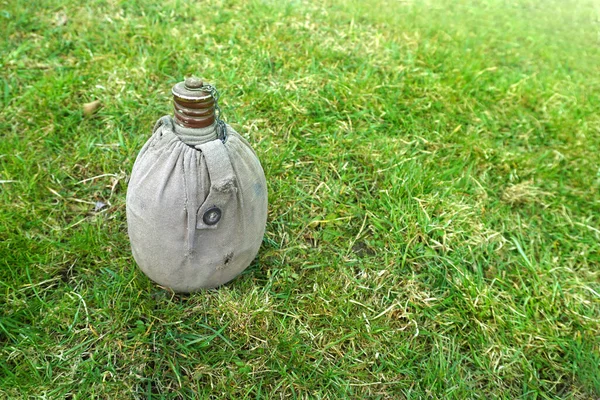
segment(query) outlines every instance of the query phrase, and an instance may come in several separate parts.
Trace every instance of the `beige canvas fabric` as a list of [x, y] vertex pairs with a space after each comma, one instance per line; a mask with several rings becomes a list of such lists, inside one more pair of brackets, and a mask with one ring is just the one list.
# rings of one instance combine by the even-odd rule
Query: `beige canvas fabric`
[[202, 129], [183, 128], [173, 123], [172, 117], [167, 116], [159, 119], [151, 137], [142, 149], [135, 162], [129, 183], [126, 202], [128, 230], [134, 257], [142, 271], [152, 280], [177, 292], [191, 292], [224, 284], [242, 272], [257, 255], [264, 234], [267, 215], [267, 192], [264, 172], [256, 155], [246, 140], [227, 125], [227, 137], [224, 144], [216, 135], [216, 124]]

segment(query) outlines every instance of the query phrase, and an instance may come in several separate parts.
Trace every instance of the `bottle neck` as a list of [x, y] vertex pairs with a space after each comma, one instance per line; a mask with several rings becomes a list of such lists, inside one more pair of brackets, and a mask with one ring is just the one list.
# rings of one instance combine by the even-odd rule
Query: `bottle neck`
[[174, 117], [174, 131], [181, 141], [190, 146], [196, 146], [211, 141], [218, 139], [217, 124], [215, 120], [210, 126], [199, 128], [191, 128], [183, 126], [177, 123], [177, 121]]
[[190, 77], [183, 82], [177, 83], [172, 89], [174, 112], [173, 120], [175, 133], [183, 142], [191, 146], [199, 145], [218, 138], [219, 134], [219, 122], [216, 115], [218, 94], [213, 86], [205, 84], [202, 80], [194, 77]]

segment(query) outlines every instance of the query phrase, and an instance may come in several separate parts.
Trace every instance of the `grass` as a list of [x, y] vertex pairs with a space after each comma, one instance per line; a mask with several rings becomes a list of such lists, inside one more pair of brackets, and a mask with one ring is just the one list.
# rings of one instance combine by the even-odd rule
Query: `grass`
[[[600, 54], [597, 3], [585, 0], [453, 1], [273, 1], [267, 0], [190, 2], [167, 0], [16, 1], [3, 1], [0, 9], [0, 397], [6, 398], [487, 398], [592, 399], [600, 396]], [[177, 296], [156, 286], [137, 269], [130, 252], [126, 230], [125, 195], [129, 172], [156, 119], [171, 112], [169, 93], [173, 84], [195, 73], [218, 85], [225, 119], [250, 140], [262, 161], [269, 182], [270, 210], [267, 231], [259, 257], [241, 276], [221, 289]], [[83, 115], [82, 104], [100, 99], [102, 106], [92, 118]], [[109, 205], [97, 211], [96, 201]]]

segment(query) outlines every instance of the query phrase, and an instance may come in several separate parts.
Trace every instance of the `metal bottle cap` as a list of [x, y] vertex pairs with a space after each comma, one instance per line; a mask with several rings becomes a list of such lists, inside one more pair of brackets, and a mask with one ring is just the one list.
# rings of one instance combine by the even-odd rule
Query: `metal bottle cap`
[[178, 125], [189, 128], [203, 128], [212, 125], [215, 121], [215, 100], [210, 90], [209, 86], [204, 84], [202, 80], [196, 77], [189, 77], [183, 82], [177, 83], [172, 89], [174, 104], [174, 120]]

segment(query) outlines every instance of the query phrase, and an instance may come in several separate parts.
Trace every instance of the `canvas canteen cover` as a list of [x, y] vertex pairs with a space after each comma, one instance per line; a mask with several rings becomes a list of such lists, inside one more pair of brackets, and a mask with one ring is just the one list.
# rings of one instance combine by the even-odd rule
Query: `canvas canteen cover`
[[218, 94], [213, 87], [196, 78], [189, 78], [173, 86], [174, 116], [163, 116], [155, 125], [152, 135], [140, 152], [134, 164], [127, 191], [126, 206], [128, 229], [133, 255], [141, 270], [152, 280], [177, 292], [190, 292], [221, 285], [231, 280], [247, 268], [257, 254], [264, 234], [267, 215], [267, 192], [265, 176], [259, 160], [247, 141], [219, 118]]

